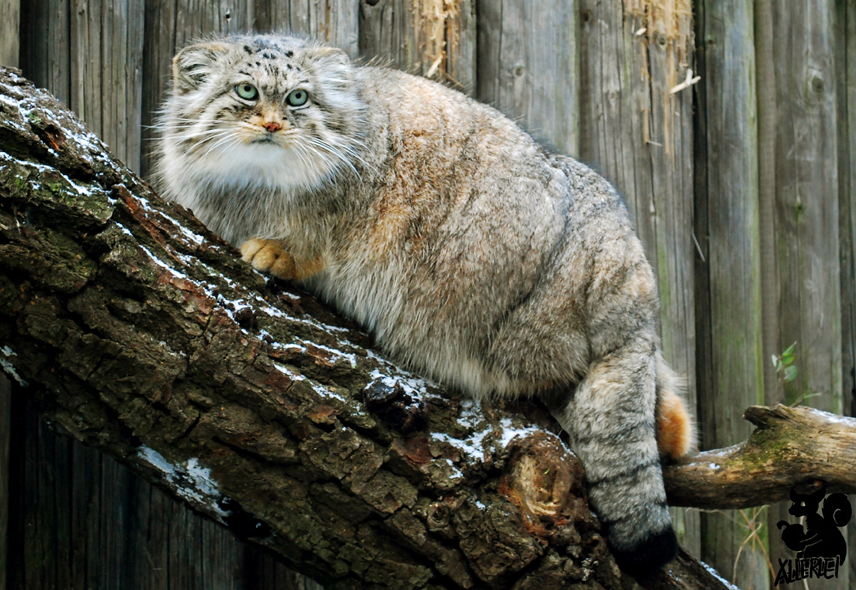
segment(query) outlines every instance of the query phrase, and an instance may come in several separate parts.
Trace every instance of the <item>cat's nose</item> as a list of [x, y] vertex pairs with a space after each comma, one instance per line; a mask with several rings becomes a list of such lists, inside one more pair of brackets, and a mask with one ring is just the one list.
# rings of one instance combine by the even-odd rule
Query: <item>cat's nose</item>
[[269, 121], [264, 124], [264, 127], [267, 131], [272, 133], [278, 131], [282, 128], [281, 124], [275, 121]]

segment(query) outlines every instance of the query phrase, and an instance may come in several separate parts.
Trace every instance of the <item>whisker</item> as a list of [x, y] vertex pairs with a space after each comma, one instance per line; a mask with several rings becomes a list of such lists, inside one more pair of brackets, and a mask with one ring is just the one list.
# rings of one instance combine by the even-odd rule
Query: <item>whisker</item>
[[343, 153], [336, 148], [340, 146], [333, 146], [326, 142], [316, 137], [309, 137], [308, 140], [312, 142], [315, 146], [326, 151], [332, 155], [338, 158], [349, 167], [350, 167], [353, 172], [359, 176], [359, 172], [348, 157], [344, 154], [350, 155], [353, 159], [358, 160], [361, 164], [367, 168], [371, 168], [359, 154], [348, 146], [341, 146], [341, 149], [346, 153]]
[[221, 147], [229, 146], [231, 144], [229, 143], [237, 145], [240, 141], [240, 138], [236, 136], [232, 135], [220, 139], [214, 144], [203, 154], [198, 157], [203, 158], [208, 156], [212, 151]]

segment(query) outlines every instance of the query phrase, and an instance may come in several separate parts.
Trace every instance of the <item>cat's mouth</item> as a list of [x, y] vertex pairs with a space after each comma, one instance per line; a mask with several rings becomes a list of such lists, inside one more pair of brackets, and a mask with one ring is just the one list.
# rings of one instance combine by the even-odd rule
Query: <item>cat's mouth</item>
[[278, 143], [270, 136], [263, 136], [253, 139], [249, 144], [263, 144], [278, 145]]

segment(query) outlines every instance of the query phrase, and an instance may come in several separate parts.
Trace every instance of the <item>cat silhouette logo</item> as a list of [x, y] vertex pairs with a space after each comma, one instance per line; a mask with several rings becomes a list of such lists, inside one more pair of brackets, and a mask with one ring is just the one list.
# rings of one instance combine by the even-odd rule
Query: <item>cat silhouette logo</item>
[[816, 513], [826, 493], [825, 487], [811, 494], [799, 494], [792, 488], [789, 496], [793, 503], [788, 512], [797, 517], [805, 517], [805, 524], [791, 524], [783, 520], [777, 523], [777, 528], [782, 531], [782, 540], [789, 549], [797, 551], [796, 560], [779, 560], [779, 570], [774, 583], [775, 587], [781, 582], [787, 583], [812, 577], [821, 578], [837, 578], [839, 569], [846, 559], [847, 547], [840, 527], [844, 527], [852, 518], [852, 508], [846, 496], [840, 493], [830, 494], [823, 503], [822, 515]]

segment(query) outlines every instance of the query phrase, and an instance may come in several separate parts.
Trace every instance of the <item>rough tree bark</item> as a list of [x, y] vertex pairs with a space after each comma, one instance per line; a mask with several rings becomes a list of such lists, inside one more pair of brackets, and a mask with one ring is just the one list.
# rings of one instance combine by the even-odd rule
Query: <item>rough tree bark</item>
[[[184, 211], [164, 203], [147, 185], [109, 155], [105, 146], [47, 93], [36, 89], [15, 70], [0, 71], [0, 365], [38, 399], [58, 430], [116, 456], [241, 537], [271, 548], [292, 566], [332, 588], [415, 589], [506, 588], [625, 588], [633, 584], [620, 574], [606, 548], [599, 526], [585, 503], [583, 471], [544, 409], [531, 403], [475, 404], [402, 370], [371, 351], [367, 337], [306, 295], [265, 279], [237, 260], [237, 253]], [[726, 586], [684, 553], [648, 588], [721, 588]], [[683, 505], [694, 504], [708, 484], [702, 469], [690, 465], [675, 467], [670, 480], [702, 476], [673, 494]], [[808, 470], [780, 483], [781, 490], [812, 477]], [[763, 460], [775, 462], [777, 447]]]

